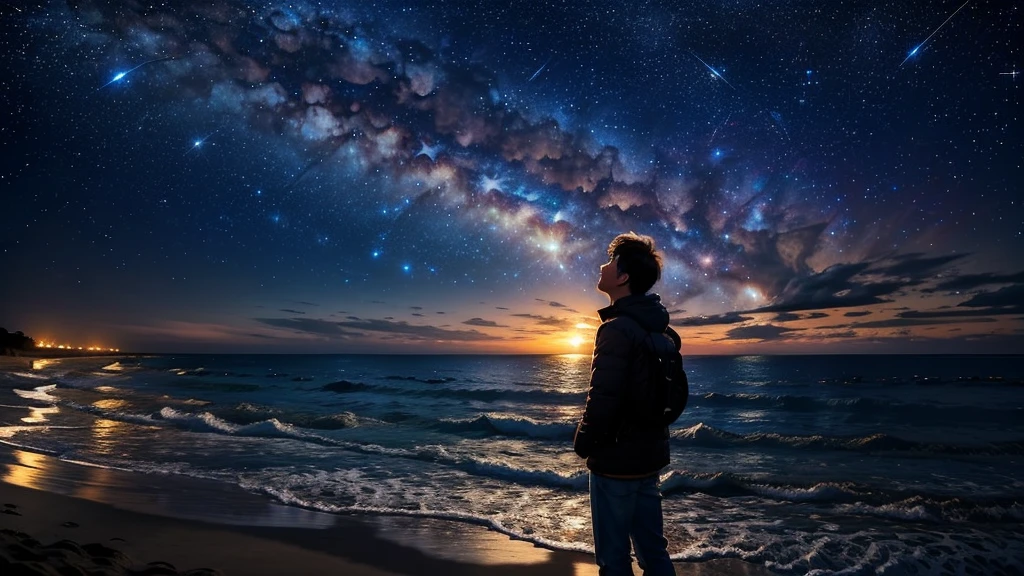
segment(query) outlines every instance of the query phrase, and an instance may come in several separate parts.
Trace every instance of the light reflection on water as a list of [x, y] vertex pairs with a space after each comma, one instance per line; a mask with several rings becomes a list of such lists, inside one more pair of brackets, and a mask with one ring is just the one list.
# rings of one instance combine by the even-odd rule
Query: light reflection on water
[[22, 423], [35, 424], [47, 422], [47, 415], [55, 414], [60, 412], [60, 408], [56, 406], [51, 406], [47, 407], [27, 407], [30, 413], [28, 416], [21, 418]]

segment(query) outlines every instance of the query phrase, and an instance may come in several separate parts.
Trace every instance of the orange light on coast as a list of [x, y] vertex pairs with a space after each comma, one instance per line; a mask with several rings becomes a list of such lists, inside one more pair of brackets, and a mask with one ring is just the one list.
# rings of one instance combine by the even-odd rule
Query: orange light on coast
[[100, 346], [77, 346], [69, 344], [58, 344], [53, 341], [49, 341], [41, 340], [36, 343], [36, 349], [75, 350], [93, 352], [120, 352], [119, 348], [106, 347]]

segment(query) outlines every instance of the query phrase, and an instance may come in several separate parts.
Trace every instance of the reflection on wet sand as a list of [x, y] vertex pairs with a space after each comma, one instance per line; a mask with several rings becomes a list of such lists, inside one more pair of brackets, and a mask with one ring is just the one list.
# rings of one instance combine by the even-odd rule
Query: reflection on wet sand
[[[51, 456], [15, 449], [7, 451], [0, 448], [1, 480], [18, 486], [81, 498], [136, 512], [222, 524], [265, 527], [328, 528], [336, 523], [337, 517], [329, 514], [278, 504], [262, 496], [250, 493], [228, 484], [200, 479], [160, 474], [141, 474], [67, 461]], [[114, 428], [103, 426], [93, 429], [94, 434], [108, 434], [124, 423], [115, 423]]]
[[39, 454], [14, 449], [12, 453], [17, 462], [5, 465], [6, 471], [1, 479], [5, 482], [28, 488], [40, 490], [46, 490], [44, 481], [48, 474], [47, 468], [51, 459]]

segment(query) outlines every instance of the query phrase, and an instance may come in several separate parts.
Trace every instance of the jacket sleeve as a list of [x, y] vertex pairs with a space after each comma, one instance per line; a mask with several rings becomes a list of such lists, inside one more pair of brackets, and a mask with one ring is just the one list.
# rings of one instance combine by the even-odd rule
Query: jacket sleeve
[[590, 382], [584, 415], [578, 424], [574, 440], [574, 451], [580, 456], [585, 458], [590, 456], [596, 448], [613, 440], [618, 428], [623, 397], [630, 377], [630, 362], [633, 344], [626, 333], [619, 328], [613, 320], [601, 325], [597, 332]]

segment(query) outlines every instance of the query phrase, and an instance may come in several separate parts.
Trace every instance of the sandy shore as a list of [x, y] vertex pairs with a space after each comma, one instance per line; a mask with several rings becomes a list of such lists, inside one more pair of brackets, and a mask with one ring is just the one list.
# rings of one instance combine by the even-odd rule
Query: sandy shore
[[[86, 572], [101, 568], [109, 574], [189, 574], [262, 575], [299, 574], [396, 575], [558, 575], [591, 576], [598, 574], [591, 555], [547, 550], [473, 525], [422, 518], [332, 515], [285, 506], [228, 485], [192, 479], [138, 474], [70, 464], [49, 456], [5, 448], [0, 453], [0, 573], [56, 574], [72, 565]], [[678, 575], [769, 575], [765, 568], [732, 559], [707, 562], [677, 563]], [[15, 562], [26, 572], [10, 572]]]
[[[136, 473], [86, 466], [0, 444], [0, 574], [83, 574], [302, 575], [341, 574], [357, 576], [382, 575], [597, 576], [592, 555], [543, 549], [475, 525], [426, 518], [329, 514], [287, 506], [229, 484], [178, 476]], [[766, 568], [737, 560], [717, 560], [705, 562], [677, 562], [679, 576], [768, 575]], [[0, 370], [30, 370], [33, 358], [5, 358]], [[106, 365], [117, 358], [77, 358], [70, 362]]]

